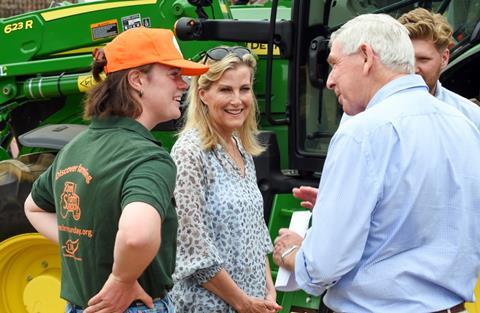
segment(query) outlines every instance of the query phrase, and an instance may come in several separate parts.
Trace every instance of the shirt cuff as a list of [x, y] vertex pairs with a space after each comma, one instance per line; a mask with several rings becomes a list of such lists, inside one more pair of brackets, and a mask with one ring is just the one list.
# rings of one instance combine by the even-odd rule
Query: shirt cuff
[[303, 252], [303, 248], [300, 248], [296, 255], [295, 264], [295, 268], [294, 272], [295, 276], [295, 280], [299, 288], [303, 289], [307, 293], [311, 295], [318, 296], [322, 294], [325, 290], [335, 283], [329, 284], [322, 283], [318, 282], [315, 282], [308, 271], [307, 261]]

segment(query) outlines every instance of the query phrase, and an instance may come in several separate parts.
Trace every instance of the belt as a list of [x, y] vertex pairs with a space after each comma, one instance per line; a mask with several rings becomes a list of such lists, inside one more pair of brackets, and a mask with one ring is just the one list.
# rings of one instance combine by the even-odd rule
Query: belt
[[[465, 311], [465, 307], [463, 302], [462, 302], [450, 308], [434, 312], [432, 313], [457, 313]], [[325, 313], [334, 313], [336, 312], [327, 307], [325, 311]]]
[[465, 311], [465, 307], [463, 302], [462, 302], [448, 309], [446, 309], [434, 312], [435, 313], [457, 313]]

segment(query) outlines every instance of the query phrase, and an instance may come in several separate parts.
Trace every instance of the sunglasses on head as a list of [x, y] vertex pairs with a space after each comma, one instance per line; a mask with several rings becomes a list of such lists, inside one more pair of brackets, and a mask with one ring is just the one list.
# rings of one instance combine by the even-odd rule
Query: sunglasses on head
[[219, 61], [226, 57], [227, 55], [232, 54], [236, 56], [241, 59], [242, 59], [244, 55], [249, 54], [251, 54], [251, 52], [248, 48], [239, 46], [234, 46], [236, 47], [218, 47], [210, 49], [204, 53], [205, 58], [203, 62], [205, 64], [209, 58], [215, 61]]

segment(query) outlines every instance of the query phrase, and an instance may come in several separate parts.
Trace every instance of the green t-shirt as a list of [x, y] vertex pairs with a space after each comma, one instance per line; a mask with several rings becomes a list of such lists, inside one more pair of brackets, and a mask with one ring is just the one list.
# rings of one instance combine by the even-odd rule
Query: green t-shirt
[[102, 288], [112, 270], [114, 245], [120, 216], [124, 207], [131, 202], [143, 202], [152, 205], [160, 214], [162, 223], [161, 230], [161, 246], [157, 255], [139, 278], [139, 283], [152, 298], [159, 297], [173, 286], [172, 275], [175, 265], [177, 224], [177, 218], [172, 198], [175, 185], [176, 170], [174, 162], [165, 150], [141, 124], [130, 118], [112, 117], [103, 119], [93, 119], [90, 127], [62, 149], [49, 169], [38, 178], [32, 189], [33, 200], [41, 208], [50, 212], [56, 212], [59, 234], [59, 241], [62, 264], [62, 274], [61, 297], [79, 306], [86, 307], [88, 300]]

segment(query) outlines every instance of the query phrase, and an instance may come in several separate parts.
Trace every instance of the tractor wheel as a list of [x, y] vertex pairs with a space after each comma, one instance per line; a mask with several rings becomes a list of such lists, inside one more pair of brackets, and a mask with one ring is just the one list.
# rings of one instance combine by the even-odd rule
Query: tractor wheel
[[12, 237], [0, 243], [0, 312], [9, 313], [61, 313], [65, 311], [66, 302], [60, 298], [60, 262], [58, 246], [37, 233], [29, 233]]

